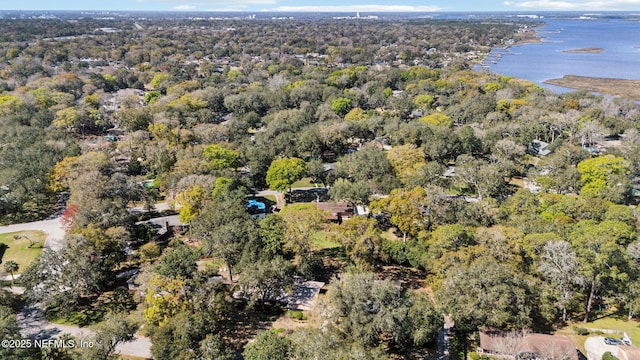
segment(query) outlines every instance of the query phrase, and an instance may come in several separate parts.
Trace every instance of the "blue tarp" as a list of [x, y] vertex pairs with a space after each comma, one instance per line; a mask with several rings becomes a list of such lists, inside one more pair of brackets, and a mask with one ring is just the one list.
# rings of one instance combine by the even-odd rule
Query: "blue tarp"
[[264, 203], [251, 199], [253, 200], [248, 200], [246, 207], [249, 208], [254, 207], [258, 209], [259, 210], [266, 210], [266, 206]]

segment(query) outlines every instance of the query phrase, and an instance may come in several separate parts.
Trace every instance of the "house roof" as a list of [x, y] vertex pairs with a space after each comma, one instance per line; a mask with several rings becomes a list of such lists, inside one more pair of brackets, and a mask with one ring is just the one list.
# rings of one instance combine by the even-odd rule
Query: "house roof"
[[510, 352], [516, 354], [526, 352], [531, 352], [551, 358], [561, 358], [573, 360], [578, 360], [577, 347], [574, 341], [564, 336], [533, 333], [509, 333], [494, 331], [484, 331], [480, 333], [480, 347], [484, 351], [496, 354], [505, 354]]
[[529, 152], [533, 155], [543, 156], [543, 157], [548, 155], [552, 153], [553, 152], [547, 148], [551, 145], [550, 144], [539, 140], [533, 140], [530, 145], [529, 148]]
[[288, 308], [296, 310], [311, 310], [315, 303], [315, 301], [319, 294], [322, 288], [325, 284], [324, 282], [310, 281], [306, 281], [304, 282], [300, 282], [295, 285], [294, 293], [286, 298]]
[[342, 201], [336, 203], [322, 202], [314, 202], [315, 205], [321, 210], [325, 211], [329, 211], [331, 213], [326, 217], [330, 220], [337, 220], [342, 217], [348, 217], [354, 215], [354, 210], [353, 206], [349, 203]]
[[146, 221], [137, 222], [136, 225], [143, 223], [146, 223], [157, 229], [159, 235], [165, 234], [168, 230], [168, 228], [186, 226], [187, 224], [182, 223], [179, 219], [179, 215], [173, 215], [169, 216], [161, 217], [150, 219]]

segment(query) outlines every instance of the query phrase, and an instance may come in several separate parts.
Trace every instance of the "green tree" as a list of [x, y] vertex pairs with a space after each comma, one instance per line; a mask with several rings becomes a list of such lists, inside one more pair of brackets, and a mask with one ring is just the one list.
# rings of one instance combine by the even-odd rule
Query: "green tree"
[[330, 326], [328, 329], [322, 329], [303, 328], [298, 330], [292, 334], [291, 338], [293, 345], [293, 358], [303, 360], [313, 360], [318, 358], [318, 354], [322, 354], [323, 359], [328, 360], [341, 360], [363, 358], [371, 360], [388, 360], [389, 357], [382, 347], [369, 348], [364, 346], [358, 341], [348, 337], [343, 336], [342, 332]]
[[144, 317], [147, 323], [157, 326], [161, 326], [177, 314], [187, 309], [189, 304], [187, 294], [187, 285], [185, 280], [168, 278], [158, 274], [153, 274], [147, 284], [145, 299], [146, 307], [144, 310]]
[[204, 340], [200, 341], [200, 351], [202, 359], [213, 360], [235, 360], [236, 356], [235, 352], [231, 345], [227, 344], [224, 340], [220, 334], [207, 334]]
[[344, 119], [347, 121], [360, 121], [367, 120], [369, 117], [365, 111], [361, 108], [354, 108], [344, 115]]
[[599, 223], [589, 220], [585, 220], [576, 224], [569, 236], [571, 242], [578, 256], [580, 264], [580, 272], [586, 279], [588, 293], [586, 297], [585, 315], [584, 322], [588, 322], [594, 299], [598, 293], [605, 295], [624, 286], [629, 277], [628, 272], [628, 263], [626, 254], [626, 246], [632, 242], [636, 235], [634, 231], [629, 225], [615, 221], [606, 221]]
[[429, 252], [432, 256], [437, 258], [442, 257], [445, 253], [458, 251], [466, 247], [472, 246], [476, 244], [475, 236], [466, 228], [458, 224], [438, 226], [432, 233], [428, 241], [429, 247]]
[[339, 97], [339, 98], [334, 99], [331, 105], [331, 109], [336, 113], [341, 116], [344, 116], [353, 108], [351, 99], [343, 97]]
[[344, 157], [338, 165], [340, 176], [353, 181], [362, 180], [370, 180], [393, 172], [391, 165], [384, 152], [372, 146], [364, 146], [363, 148]]
[[457, 158], [463, 151], [463, 145], [458, 135], [448, 127], [444, 126], [432, 126], [425, 129], [423, 133], [422, 140], [423, 147], [426, 155], [430, 160], [437, 161], [440, 163], [445, 164]]
[[480, 199], [498, 195], [503, 193], [507, 184], [504, 179], [506, 175], [501, 167], [497, 163], [492, 163], [463, 154], [458, 157], [456, 161], [456, 166], [455, 179], [459, 185], [470, 188], [475, 191]]
[[298, 204], [292, 204], [287, 206], [280, 212], [280, 216], [283, 218], [285, 226], [284, 236], [285, 240], [285, 249], [303, 257], [308, 258], [311, 252], [311, 247], [312, 235], [319, 230], [320, 226], [326, 219], [326, 214], [312, 203], [302, 203]]
[[371, 194], [371, 189], [369, 184], [364, 181], [358, 181], [352, 182], [346, 179], [340, 178], [335, 181], [335, 182], [328, 192], [331, 198], [336, 201], [346, 201], [354, 205], [360, 205], [369, 203], [369, 198]]
[[214, 144], [205, 147], [203, 151], [203, 155], [213, 170], [220, 170], [228, 168], [233, 168], [238, 166], [239, 160], [239, 154], [236, 150], [228, 149], [220, 145]]
[[195, 217], [192, 222], [192, 231], [194, 236], [203, 242], [203, 251], [207, 254], [220, 257], [226, 264], [229, 274], [229, 279], [232, 280], [232, 269], [240, 261], [245, 244], [249, 241], [250, 233], [255, 229], [254, 225], [249, 218], [249, 215], [244, 206], [245, 197], [235, 197], [232, 196], [207, 202], [199, 216]]
[[438, 298], [445, 310], [452, 314], [455, 323], [475, 329], [479, 327], [501, 329], [522, 329], [531, 325], [532, 301], [525, 277], [521, 274], [515, 273], [509, 265], [500, 263], [491, 258], [484, 257], [477, 260], [467, 266], [461, 266], [453, 268], [448, 272], [447, 278], [438, 294]]
[[326, 188], [327, 184], [327, 180], [329, 173], [333, 170], [326, 170], [323, 162], [319, 159], [313, 159], [307, 163], [307, 174], [311, 177], [313, 182], [318, 183], [316, 182], [321, 182]]
[[272, 330], [268, 331], [260, 331], [256, 337], [255, 341], [246, 346], [242, 356], [247, 360], [286, 360], [290, 359], [292, 350], [292, 342], [287, 338], [278, 334]]
[[302, 159], [296, 158], [288, 158], [284, 159], [277, 159], [272, 161], [266, 175], [266, 182], [273, 190], [283, 191], [287, 189], [291, 190], [291, 185], [295, 182], [303, 178], [306, 173], [306, 164]]
[[426, 94], [419, 94], [413, 98], [413, 104], [419, 109], [427, 109], [431, 107], [434, 102], [434, 100], [433, 96]]
[[191, 188], [179, 193], [176, 197], [176, 202], [181, 205], [179, 212], [179, 220], [188, 225], [193, 219], [199, 215], [202, 207], [208, 196], [207, 189], [199, 185], [193, 185]]
[[132, 340], [137, 329], [137, 326], [123, 314], [112, 314], [108, 315], [104, 322], [98, 325], [96, 329], [96, 333], [89, 339], [84, 341], [89, 341], [95, 345], [80, 349], [83, 357], [88, 359], [105, 360], [116, 358], [115, 351], [118, 344]]
[[31, 301], [40, 303], [44, 308], [48, 309], [60, 306], [62, 311], [72, 311], [78, 306], [83, 296], [93, 295], [99, 292], [108, 283], [106, 280], [109, 274], [113, 274], [110, 268], [105, 269], [102, 257], [97, 251], [83, 240], [77, 241], [71, 240], [69, 247], [61, 251], [56, 251], [45, 249], [37, 260], [30, 265], [22, 274], [21, 281], [27, 289], [26, 293]]
[[258, 230], [262, 245], [261, 251], [267, 256], [271, 258], [277, 255], [284, 255], [285, 223], [283, 218], [277, 214], [268, 214], [265, 218], [260, 221], [258, 225]]
[[155, 265], [155, 272], [165, 277], [172, 278], [189, 279], [193, 277], [197, 267], [196, 260], [198, 260], [199, 256], [198, 252], [190, 247], [181, 243], [177, 246], [166, 250]]
[[399, 179], [400, 178], [405, 184], [408, 178], [417, 176], [426, 165], [424, 151], [412, 144], [405, 144], [407, 145], [397, 146], [392, 148], [386, 153], [390, 163], [393, 168], [396, 175]]
[[[587, 197], [602, 197], [606, 195], [619, 202], [620, 198], [624, 199], [626, 194], [629, 192], [628, 181], [624, 181], [629, 169], [628, 165], [623, 158], [610, 155], [606, 155], [584, 160], [577, 164], [577, 168], [581, 175], [580, 179], [583, 185], [580, 190], [580, 194]], [[621, 196], [616, 194], [624, 194]]]
[[269, 260], [262, 260], [253, 263], [246, 266], [240, 276], [239, 283], [242, 289], [243, 293], [249, 297], [250, 301], [263, 303], [266, 301], [278, 299], [285, 293], [291, 292], [293, 288], [293, 283], [294, 267], [291, 262], [284, 260], [282, 257], [278, 256]]
[[435, 113], [421, 117], [418, 121], [423, 122], [429, 125], [434, 126], [451, 127], [453, 123], [452, 118], [447, 115], [439, 112], [435, 112]]
[[[333, 324], [344, 334], [359, 342], [368, 348], [373, 348], [385, 341], [387, 346], [395, 345], [405, 349], [409, 349], [417, 345], [423, 345], [434, 342], [442, 325], [442, 316], [437, 313], [432, 303], [424, 298], [420, 298], [410, 292], [405, 292], [391, 280], [379, 280], [376, 274], [368, 273], [360, 274], [342, 274], [340, 280], [333, 283], [328, 295], [328, 304], [327, 313]], [[389, 335], [387, 340], [382, 340], [384, 332]]]
[[18, 263], [16, 261], [12, 260], [8, 260], [4, 262], [3, 266], [5, 271], [11, 274], [12, 282], [15, 280], [14, 277], [14, 273], [18, 271], [19, 267]]
[[152, 342], [151, 351], [154, 359], [163, 360], [189, 360], [196, 359], [219, 360], [235, 360], [235, 355], [231, 346], [224, 341], [217, 323], [220, 318], [205, 311], [196, 312], [188, 311], [183, 311], [168, 319], [161, 327], [153, 327], [151, 331]]
[[380, 235], [380, 231], [376, 227], [377, 222], [375, 219], [362, 217], [354, 217], [335, 227], [329, 234], [329, 238], [336, 240], [343, 245], [350, 259], [360, 271], [371, 271], [374, 267], [379, 255], [382, 240]]

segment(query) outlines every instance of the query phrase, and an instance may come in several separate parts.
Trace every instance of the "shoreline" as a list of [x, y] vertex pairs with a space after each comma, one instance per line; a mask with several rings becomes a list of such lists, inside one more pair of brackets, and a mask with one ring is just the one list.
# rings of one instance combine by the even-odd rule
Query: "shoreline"
[[489, 68], [486, 62], [496, 63], [501, 60], [503, 54], [500, 53], [491, 58], [491, 53], [497, 49], [502, 49], [506, 52], [510, 51], [510, 47], [543, 42], [543, 37], [538, 36], [538, 32], [536, 29], [543, 27], [545, 24], [540, 24], [531, 28], [528, 27], [519, 29], [513, 34], [512, 43], [500, 46], [496, 46], [492, 48], [481, 58], [473, 62], [473, 66], [478, 66], [485, 70]]
[[596, 54], [601, 53], [606, 49], [602, 48], [581, 48], [577, 49], [573, 49], [563, 50], [563, 52], [568, 53], [591, 53]]
[[543, 83], [578, 90], [597, 92], [601, 94], [607, 95], [624, 97], [639, 101], [640, 101], [640, 80], [634, 80], [615, 78], [605, 78], [571, 75], [566, 75], [561, 78], [552, 79], [544, 81]]

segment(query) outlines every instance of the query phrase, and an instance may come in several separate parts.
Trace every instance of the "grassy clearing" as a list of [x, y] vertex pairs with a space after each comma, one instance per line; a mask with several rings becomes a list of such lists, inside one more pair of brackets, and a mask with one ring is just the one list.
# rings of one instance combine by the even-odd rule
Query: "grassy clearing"
[[292, 184], [291, 188], [298, 188], [315, 187], [316, 185], [321, 188], [322, 184], [321, 183], [317, 184], [317, 183], [312, 182], [312, 178], [308, 177], [306, 177]]
[[211, 269], [217, 272], [218, 270], [219, 269], [225, 266], [224, 260], [220, 258], [208, 258], [206, 259], [202, 259], [197, 261], [198, 270], [201, 271], [206, 271]]
[[[275, 196], [273, 195], [265, 195], [267, 196], [257, 197], [255, 198], [257, 199], [262, 199], [266, 200], [264, 201], [267, 206], [274, 205], [277, 203], [277, 200]], [[261, 200], [257, 200], [259, 201]]]
[[631, 339], [634, 344], [640, 344], [640, 323], [634, 320], [629, 321], [625, 319], [617, 317], [608, 316], [589, 323], [584, 327], [591, 328], [606, 329], [623, 331], [627, 333]]
[[[633, 344], [637, 346], [640, 345], [640, 323], [636, 320], [627, 321], [626, 317], [613, 315], [609, 315], [588, 323], [576, 323], [559, 330], [557, 334], [567, 335], [574, 339], [580, 350], [584, 352], [584, 343], [587, 338], [593, 336], [601, 335], [602, 334], [592, 332], [588, 335], [581, 336], [576, 334], [573, 328], [573, 326], [591, 329], [616, 330], [626, 332], [631, 339]], [[622, 335], [614, 334], [606, 334], [606, 336], [617, 338], [621, 338]]]
[[402, 236], [397, 236], [396, 233], [397, 229], [394, 227], [393, 227], [381, 233], [382, 238], [386, 239], [384, 240], [395, 241], [402, 241]]
[[[13, 260], [17, 262], [19, 266], [18, 274], [20, 273], [28, 267], [41, 253], [43, 248], [45, 237], [45, 233], [40, 231], [24, 231], [18, 232], [4, 234], [0, 234], [0, 243], [9, 247], [4, 250], [4, 254], [0, 249], [0, 259], [3, 263], [8, 260]], [[14, 236], [19, 236], [19, 240], [14, 240]]]
[[327, 232], [320, 231], [313, 234], [312, 243], [311, 243], [313, 250], [317, 251], [327, 249], [332, 249], [341, 247], [342, 245], [339, 243], [327, 240]]

